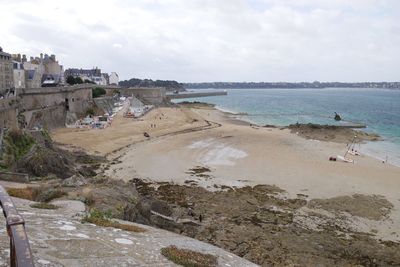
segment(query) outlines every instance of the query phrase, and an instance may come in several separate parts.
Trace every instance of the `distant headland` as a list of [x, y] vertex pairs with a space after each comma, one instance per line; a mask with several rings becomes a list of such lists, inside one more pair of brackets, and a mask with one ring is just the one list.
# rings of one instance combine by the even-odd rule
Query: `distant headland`
[[317, 81], [313, 82], [213, 82], [191, 83], [183, 83], [182, 85], [187, 89], [201, 89], [205, 88], [226, 89], [237, 89], [250, 88], [254, 89], [261, 88], [281, 88], [286, 89], [309, 88], [372, 88], [395, 89], [400, 89], [400, 82], [356, 82], [352, 83], [344, 82], [320, 82]]

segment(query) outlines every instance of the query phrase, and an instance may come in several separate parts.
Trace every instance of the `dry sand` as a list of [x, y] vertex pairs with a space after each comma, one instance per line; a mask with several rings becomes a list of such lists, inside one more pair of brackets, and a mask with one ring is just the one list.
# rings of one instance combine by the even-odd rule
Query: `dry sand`
[[[111, 177], [127, 181], [137, 177], [183, 184], [190, 179], [207, 188], [212, 189], [214, 184], [233, 186], [264, 184], [275, 185], [287, 191], [287, 197], [295, 197], [299, 194], [304, 195], [307, 200], [333, 198], [357, 194], [370, 195], [381, 195], [393, 205], [390, 214], [382, 220], [375, 220], [352, 216], [352, 222], [356, 230], [375, 233], [375, 237], [400, 241], [400, 168], [386, 164], [366, 156], [354, 157], [356, 164], [327, 161], [330, 156], [343, 155], [345, 151], [345, 144], [307, 140], [285, 130], [257, 127], [235, 120], [223, 112], [207, 107], [190, 108], [160, 108], [152, 111], [139, 121], [133, 121], [117, 115], [111, 127], [103, 130], [87, 130], [65, 129], [58, 130], [52, 135], [55, 141], [81, 147], [88, 151], [107, 155], [111, 160], [118, 158], [106, 173]], [[198, 174], [192, 170], [201, 167], [211, 171]], [[153, 137], [148, 140], [142, 135], [145, 130]], [[151, 123], [157, 123], [157, 129], [150, 128]], [[214, 122], [210, 128], [208, 121]]]
[[[152, 110], [140, 119], [135, 120], [123, 117], [123, 110], [118, 113], [113, 119], [112, 126], [104, 129], [89, 129], [59, 128], [52, 133], [52, 137], [54, 141], [79, 147], [84, 149], [88, 152], [94, 154], [107, 155], [112, 152], [119, 150], [134, 143], [143, 141], [148, 139], [142, 133], [147, 132], [152, 137], [163, 136], [175, 132], [183, 131], [190, 129], [207, 126], [207, 123], [198, 116], [185, 109], [175, 108], [160, 108]], [[155, 124], [155, 128], [150, 126]]]

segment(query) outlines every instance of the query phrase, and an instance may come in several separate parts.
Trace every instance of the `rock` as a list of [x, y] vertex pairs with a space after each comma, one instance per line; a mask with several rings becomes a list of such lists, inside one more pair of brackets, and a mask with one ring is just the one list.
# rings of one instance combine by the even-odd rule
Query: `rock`
[[65, 179], [62, 183], [63, 186], [68, 187], [79, 187], [87, 184], [87, 182], [85, 178], [79, 175], [74, 175], [69, 178]]

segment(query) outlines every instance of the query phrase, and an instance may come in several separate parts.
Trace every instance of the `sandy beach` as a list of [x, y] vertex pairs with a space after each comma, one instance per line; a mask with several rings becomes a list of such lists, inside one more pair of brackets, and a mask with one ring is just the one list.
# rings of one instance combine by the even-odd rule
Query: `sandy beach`
[[[105, 173], [112, 178], [128, 181], [134, 178], [139, 178], [159, 182], [172, 182], [178, 184], [193, 183], [214, 191], [220, 184], [230, 187], [261, 184], [274, 185], [286, 191], [283, 198], [292, 198], [302, 196], [309, 201], [313, 199], [329, 199], [357, 194], [370, 196], [377, 195], [382, 196], [393, 205], [389, 215], [382, 220], [372, 220], [368, 216], [360, 217], [348, 216], [348, 221], [356, 231], [371, 233], [377, 238], [400, 242], [400, 168], [387, 164], [367, 156], [354, 156], [355, 164], [328, 161], [329, 156], [343, 155], [346, 150], [346, 144], [305, 139], [285, 129], [251, 126], [245, 122], [235, 120], [233, 116], [208, 106], [192, 106], [175, 108], [159, 108], [150, 112], [138, 121], [123, 118], [121, 114], [117, 115], [111, 127], [101, 130], [60, 129], [53, 133], [53, 139], [58, 142], [83, 148], [89, 152], [105, 155], [113, 162]], [[147, 138], [142, 135], [145, 130], [151, 137]], [[149, 126], [153, 123], [157, 124], [155, 130]]]

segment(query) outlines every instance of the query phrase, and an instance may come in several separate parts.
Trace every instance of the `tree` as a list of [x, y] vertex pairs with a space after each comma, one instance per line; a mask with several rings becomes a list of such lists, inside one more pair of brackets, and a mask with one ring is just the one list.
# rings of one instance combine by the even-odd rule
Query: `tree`
[[96, 83], [88, 79], [86, 79], [85, 78], [84, 83], [90, 84], [94, 84]]
[[75, 80], [75, 84], [82, 84], [83, 82], [82, 78], [80, 77], [76, 77]]
[[74, 85], [76, 82], [74, 77], [70, 75], [67, 77], [67, 78], [66, 82], [70, 85]]
[[99, 97], [106, 94], [106, 90], [104, 88], [98, 87], [96, 87], [92, 89], [92, 97], [95, 98]]

